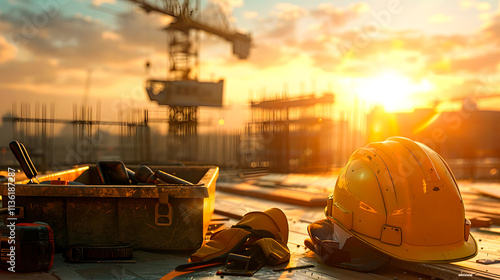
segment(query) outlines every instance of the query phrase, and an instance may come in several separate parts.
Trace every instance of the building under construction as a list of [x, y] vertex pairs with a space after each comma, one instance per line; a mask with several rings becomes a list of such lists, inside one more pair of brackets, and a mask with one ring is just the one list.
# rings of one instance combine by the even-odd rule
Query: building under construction
[[246, 125], [244, 147], [248, 148], [246, 151], [244, 160], [247, 167], [265, 167], [274, 172], [286, 173], [295, 172], [322, 171], [327, 170], [332, 167], [335, 162], [337, 152], [342, 145], [337, 139], [342, 139], [341, 135], [345, 132], [345, 122], [334, 122], [333, 115], [334, 94], [328, 93], [318, 97], [312, 95], [292, 98], [287, 96], [251, 102], [252, 116], [251, 122]]
[[169, 108], [163, 107], [157, 110], [135, 110], [120, 113], [117, 120], [101, 120], [99, 107], [74, 105], [72, 118], [57, 115], [55, 105], [37, 104], [33, 107], [26, 103], [13, 105], [11, 113], [3, 118], [6, 139], [4, 144], [0, 146], [3, 150], [0, 165], [6, 168], [15, 164], [15, 160], [7, 151], [6, 143], [12, 139], [20, 140], [26, 147], [40, 171], [53, 171], [69, 168], [76, 165], [94, 163], [100, 160], [119, 160], [131, 164], [149, 163], [160, 164], [170, 164], [182, 162], [201, 162], [213, 164], [223, 167], [230, 165], [234, 167], [236, 163], [240, 161], [240, 136], [239, 131], [230, 131], [210, 130], [204, 133], [180, 136], [174, 133], [170, 133]]

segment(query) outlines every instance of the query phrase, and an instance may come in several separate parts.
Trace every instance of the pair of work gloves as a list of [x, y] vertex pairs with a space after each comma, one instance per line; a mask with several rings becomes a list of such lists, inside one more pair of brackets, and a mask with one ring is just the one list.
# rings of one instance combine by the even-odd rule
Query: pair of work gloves
[[[248, 213], [236, 224], [228, 229], [217, 232], [212, 235], [209, 241], [202, 246], [198, 251], [191, 255], [191, 263], [186, 265], [182, 265], [176, 268], [177, 271], [186, 271], [208, 266], [215, 264], [226, 263], [225, 268], [226, 274], [243, 275], [250, 276], [264, 265], [268, 265], [275, 266], [289, 261], [290, 256], [290, 252], [287, 246], [289, 232], [287, 219], [283, 211], [277, 208], [271, 208], [262, 212], [258, 211]], [[229, 273], [241, 270], [241, 274]]]

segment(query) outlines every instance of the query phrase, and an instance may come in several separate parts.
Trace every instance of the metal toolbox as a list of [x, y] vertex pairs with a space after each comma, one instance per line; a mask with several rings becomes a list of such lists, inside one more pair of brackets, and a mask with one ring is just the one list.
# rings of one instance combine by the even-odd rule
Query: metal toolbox
[[[115, 245], [122, 244], [131, 244], [134, 248], [154, 250], [194, 250], [202, 245], [214, 208], [216, 181], [220, 170], [216, 166], [168, 166], [157, 168], [193, 183], [193, 185], [167, 184], [151, 185], [103, 185], [93, 184], [77, 185], [15, 184], [15, 203], [19, 213], [18, 222], [30, 222], [39, 221], [47, 223], [53, 228], [56, 250], [60, 250], [69, 246], [83, 244]], [[87, 166], [42, 177], [41, 180], [59, 179], [80, 182], [90, 182], [89, 178], [95, 178], [97, 171], [95, 166]], [[2, 185], [0, 190], [5, 206], [8, 199], [7, 185]]]

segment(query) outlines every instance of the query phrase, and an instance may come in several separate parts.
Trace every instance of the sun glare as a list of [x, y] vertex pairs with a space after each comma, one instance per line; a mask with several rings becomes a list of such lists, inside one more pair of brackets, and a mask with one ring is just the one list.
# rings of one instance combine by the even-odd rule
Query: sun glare
[[414, 94], [418, 93], [427, 92], [432, 89], [432, 84], [427, 80], [423, 80], [418, 83], [413, 82], [410, 78], [395, 72], [386, 72], [377, 76], [367, 78], [359, 79], [356, 87], [356, 91], [359, 97], [364, 100], [370, 105], [382, 105], [386, 111], [390, 112], [399, 111], [408, 111], [414, 109], [415, 103], [415, 98]]

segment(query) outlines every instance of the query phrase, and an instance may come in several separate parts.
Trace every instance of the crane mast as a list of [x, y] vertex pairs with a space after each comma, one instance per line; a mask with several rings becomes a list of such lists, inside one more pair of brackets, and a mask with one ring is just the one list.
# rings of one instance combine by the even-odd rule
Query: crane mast
[[156, 101], [161, 105], [170, 105], [169, 116], [169, 134], [180, 136], [197, 135], [197, 106], [209, 106], [222, 107], [223, 80], [216, 82], [204, 82], [198, 81], [198, 75], [197, 71], [199, 63], [199, 31], [206, 32], [224, 39], [233, 45], [233, 54], [240, 59], [246, 59], [249, 54], [251, 39], [249, 35], [234, 31], [227, 25], [220, 27], [211, 26], [198, 20], [200, 0], [194, 2], [187, 0], [182, 1], [174, 0], [127, 0], [136, 4], [147, 13], [155, 12], [170, 16], [174, 19], [165, 29], [168, 33], [169, 73], [166, 80], [150, 79], [146, 80], [146, 90], [151, 100]]

